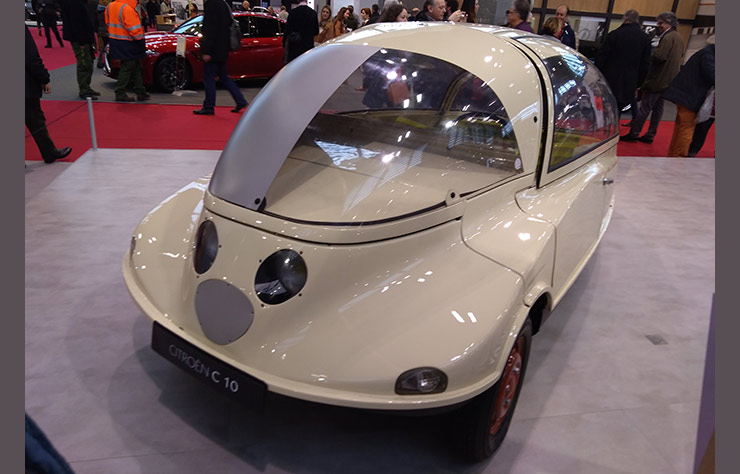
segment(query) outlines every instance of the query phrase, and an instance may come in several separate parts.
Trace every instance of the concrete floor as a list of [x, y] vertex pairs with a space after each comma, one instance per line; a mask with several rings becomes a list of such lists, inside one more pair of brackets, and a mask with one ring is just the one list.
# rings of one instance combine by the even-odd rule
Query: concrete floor
[[[534, 340], [527, 376], [509, 434], [498, 454], [490, 461], [474, 465], [460, 464], [450, 449], [451, 434], [440, 418], [404, 418], [318, 405], [270, 395], [264, 413], [254, 413], [196, 381], [149, 349], [151, 326], [127, 294], [120, 266], [134, 226], [160, 201], [195, 178], [212, 172], [218, 151], [91, 150], [73, 164], [30, 163], [26, 170], [25, 373], [25, 407], [79, 474], [298, 473], [449, 473], [686, 474], [692, 471], [711, 301], [714, 290], [714, 159], [621, 158], [616, 179], [617, 202], [612, 222], [596, 254]], [[645, 336], [659, 335], [667, 344], [655, 345]]]

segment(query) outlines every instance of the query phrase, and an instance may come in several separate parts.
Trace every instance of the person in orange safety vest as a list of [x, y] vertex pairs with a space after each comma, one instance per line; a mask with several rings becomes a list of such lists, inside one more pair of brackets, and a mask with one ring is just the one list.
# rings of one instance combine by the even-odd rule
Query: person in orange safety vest
[[[150, 97], [143, 84], [141, 60], [146, 56], [144, 33], [141, 19], [136, 10], [137, 0], [115, 0], [106, 7], [105, 18], [108, 29], [110, 52], [110, 58], [120, 60], [121, 64], [115, 89], [115, 100], [125, 102], [148, 100]], [[126, 91], [130, 81], [136, 95], [136, 99], [128, 95]]]

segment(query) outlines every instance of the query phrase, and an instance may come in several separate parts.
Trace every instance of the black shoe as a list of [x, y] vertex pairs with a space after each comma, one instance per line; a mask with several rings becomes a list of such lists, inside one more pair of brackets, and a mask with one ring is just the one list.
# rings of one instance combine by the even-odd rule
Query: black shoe
[[89, 93], [83, 93], [85, 94], [80, 94], [79, 97], [81, 99], [85, 99], [89, 98], [93, 100], [98, 100], [98, 98], [95, 94]]
[[93, 96], [100, 96], [101, 94], [100, 92], [96, 91], [91, 89], [91, 90], [86, 93], [89, 94]]
[[240, 112], [248, 106], [248, 104], [245, 104], [241, 105], [237, 105], [235, 108], [231, 109], [231, 112], [234, 113], [238, 113]]
[[620, 137], [620, 141], [629, 142], [636, 142], [638, 139], [638, 137], [634, 135], [628, 134], [627, 134]]
[[115, 101], [122, 102], [134, 102], [135, 100], [135, 98], [130, 96], [124, 96], [122, 97], [117, 97], [116, 96]]
[[71, 153], [72, 149], [70, 146], [62, 148], [58, 148], [53, 151], [50, 158], [44, 157], [43, 159], [45, 163], [49, 164], [54, 162], [59, 159], [63, 159]]
[[637, 139], [637, 140], [644, 143], [651, 144], [653, 143], [653, 138], [649, 138], [645, 136], [642, 136]]
[[199, 110], [194, 110], [193, 113], [197, 115], [213, 115], [215, 114], [214, 110], [202, 109], [197, 109]]
[[136, 95], [136, 99], [139, 101], [144, 101], [149, 100], [151, 99], [151, 95], [149, 93], [145, 92], [145, 93]]
[[52, 46], [51, 45], [48, 45], [44, 46], [44, 48], [52, 48]]

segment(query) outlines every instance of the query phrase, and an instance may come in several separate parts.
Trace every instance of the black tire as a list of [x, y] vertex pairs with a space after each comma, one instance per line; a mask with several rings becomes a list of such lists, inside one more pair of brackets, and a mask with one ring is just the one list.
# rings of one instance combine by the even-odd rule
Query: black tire
[[[530, 351], [533, 329], [529, 317], [521, 328], [516, 341], [507, 359], [507, 363], [500, 379], [490, 388], [473, 399], [460, 409], [460, 413], [456, 418], [458, 439], [461, 443], [460, 447], [463, 457], [467, 460], [473, 462], [480, 462], [492, 456], [500, 447], [507, 433], [523, 383]], [[501, 392], [507, 388], [503, 384], [505, 380], [512, 382], [517, 373], [515, 371], [518, 366], [519, 370], [513, 393]], [[500, 415], [494, 420], [494, 410], [498, 406]], [[517, 354], [520, 358], [520, 365], [516, 363]], [[505, 410], [505, 414], [501, 414], [501, 409]]]
[[192, 77], [192, 73], [187, 59], [173, 55], [169, 55], [160, 59], [157, 63], [154, 70], [154, 80], [157, 87], [161, 90], [167, 92], [171, 92], [179, 89], [183, 89], [189, 85]]

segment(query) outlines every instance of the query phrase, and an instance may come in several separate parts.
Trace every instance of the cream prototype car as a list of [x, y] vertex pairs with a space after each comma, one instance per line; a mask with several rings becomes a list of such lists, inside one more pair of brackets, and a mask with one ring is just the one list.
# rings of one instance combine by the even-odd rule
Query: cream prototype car
[[501, 27], [416, 22], [372, 25], [313, 49], [282, 69], [256, 98], [234, 130], [211, 176], [194, 181], [155, 207], [136, 228], [123, 264], [126, 285], [143, 312], [153, 320], [152, 349], [197, 378], [256, 407], [268, 391], [323, 404], [398, 412], [456, 410], [464, 454], [472, 460], [484, 460], [499, 447], [508, 428], [524, 377], [532, 337], [587, 263], [606, 229], [612, 213], [618, 127], [618, 106], [602, 75], [586, 58], [557, 42]]

